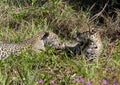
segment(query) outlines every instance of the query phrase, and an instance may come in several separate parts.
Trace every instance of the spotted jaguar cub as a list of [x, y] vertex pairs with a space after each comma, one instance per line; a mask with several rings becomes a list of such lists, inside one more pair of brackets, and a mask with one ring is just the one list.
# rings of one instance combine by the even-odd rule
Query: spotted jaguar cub
[[11, 55], [11, 54], [16, 55], [18, 55], [22, 52], [28, 50], [32, 50], [36, 52], [37, 53], [39, 53], [41, 51], [45, 51], [45, 46], [49, 45], [50, 46], [56, 48], [60, 47], [59, 46], [59, 40], [57, 35], [52, 32], [47, 31], [43, 31], [39, 33], [39, 34], [32, 38], [24, 41], [20, 43], [11, 44], [5, 43], [0, 43], [0, 59], [4, 60], [5, 59]]
[[[100, 35], [100, 30], [94, 29], [90, 30], [92, 31], [88, 31], [84, 33], [82, 33], [80, 37], [83, 37], [85, 39], [81, 42], [83, 42], [83, 46], [82, 49], [83, 55], [84, 55], [89, 58], [94, 58], [98, 56], [100, 56], [101, 52], [102, 54], [103, 46], [102, 41]], [[79, 40], [81, 38], [78, 38], [78, 42]]]

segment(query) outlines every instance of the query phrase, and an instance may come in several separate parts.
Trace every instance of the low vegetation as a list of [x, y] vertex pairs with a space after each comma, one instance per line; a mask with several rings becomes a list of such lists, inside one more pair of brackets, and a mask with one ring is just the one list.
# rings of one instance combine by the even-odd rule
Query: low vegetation
[[[31, 38], [37, 34], [42, 30], [48, 30], [52, 31], [57, 34], [58, 34], [61, 40], [72, 40], [74, 35], [77, 31], [83, 31], [87, 30], [91, 27], [96, 27], [103, 30], [101, 34], [103, 35], [101, 36], [103, 40], [104, 48], [102, 55], [99, 57], [98, 61], [89, 61], [82, 55], [78, 55], [70, 57], [65, 54], [65, 53], [60, 51], [60, 52], [48, 47], [46, 52], [39, 53], [37, 54], [34, 52], [29, 51], [25, 52], [24, 52], [18, 56], [11, 55], [9, 58], [3, 61], [1, 59], [0, 64], [0, 85], [56, 85], [119, 85], [120, 83], [120, 53], [119, 55], [120, 49], [120, 43], [119, 39], [120, 33], [120, 28], [119, 24], [120, 20], [120, 10], [116, 10], [114, 13], [117, 15], [113, 18], [106, 14], [106, 16], [101, 13], [96, 14], [96, 16], [92, 15], [91, 12], [92, 7], [90, 7], [86, 10], [83, 10], [82, 7], [78, 10], [74, 9], [74, 5], [69, 4], [66, 0], [66, 2], [62, 0], [21, 0], [1, 0], [0, 3], [0, 43], [19, 43], [23, 41], [24, 40]], [[104, 22], [105, 23], [100, 23], [100, 22], [101, 17]]]

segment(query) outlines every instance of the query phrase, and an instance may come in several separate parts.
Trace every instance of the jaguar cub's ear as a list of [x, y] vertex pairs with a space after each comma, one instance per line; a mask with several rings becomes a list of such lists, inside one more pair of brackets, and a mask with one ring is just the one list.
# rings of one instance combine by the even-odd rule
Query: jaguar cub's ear
[[44, 37], [43, 35], [42, 40], [46, 39], [49, 35], [49, 32], [45, 32]]
[[90, 35], [93, 35], [98, 33], [99, 32], [101, 31], [99, 29], [95, 29], [95, 28], [91, 30], [90, 31]]

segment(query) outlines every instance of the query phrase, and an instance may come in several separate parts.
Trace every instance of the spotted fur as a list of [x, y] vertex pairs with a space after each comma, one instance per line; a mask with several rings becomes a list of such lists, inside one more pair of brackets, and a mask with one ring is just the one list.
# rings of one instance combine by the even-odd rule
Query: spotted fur
[[103, 46], [102, 41], [100, 36], [100, 32], [98, 30], [94, 30], [91, 32], [90, 33], [88, 37], [87, 45], [83, 48], [83, 53], [86, 57], [90, 58], [94, 58], [98, 56], [100, 56], [101, 52], [102, 54]]
[[45, 51], [45, 47], [48, 46], [52, 47], [56, 49], [60, 49], [65, 51], [68, 52], [72, 51], [72, 53], [76, 55], [77, 54], [81, 54], [81, 50], [85, 56], [90, 58], [91, 57], [99, 56], [101, 54], [103, 46], [102, 43], [99, 32], [97, 31], [86, 32], [82, 33], [78, 33], [76, 39], [77, 40], [73, 43], [65, 42], [61, 43], [58, 37], [55, 33], [47, 31], [43, 31], [41, 32], [39, 34], [32, 38], [28, 40], [26, 40], [18, 44], [12, 44], [0, 43], [0, 59], [5, 59], [11, 55], [11, 54], [15, 55], [19, 55], [20, 53], [29, 49], [35, 51], [37, 53], [38, 53], [42, 50], [43, 51]]
[[21, 52], [25, 50], [25, 46], [24, 46], [20, 44], [4, 44], [6, 43], [2, 44], [4, 43], [0, 44], [0, 59], [4, 60], [5, 59], [11, 55], [12, 54], [17, 55], [21, 53]]
[[0, 43], [0, 59], [4, 60], [5, 59], [11, 55], [11, 54], [15, 55], [19, 55], [20, 53], [29, 49], [30, 50], [32, 50], [36, 52], [37, 53], [39, 53], [41, 51], [45, 51], [45, 46], [48, 46], [46, 45], [57, 48], [59, 47], [59, 43], [58, 36], [52, 32], [43, 31], [39, 33], [39, 34], [32, 38], [24, 41], [19, 44], [14, 43], [16, 44], [14, 44]]

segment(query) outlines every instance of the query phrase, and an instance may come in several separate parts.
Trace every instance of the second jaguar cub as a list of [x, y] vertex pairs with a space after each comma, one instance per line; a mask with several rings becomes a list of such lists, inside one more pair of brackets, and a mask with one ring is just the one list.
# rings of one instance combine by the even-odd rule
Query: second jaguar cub
[[98, 56], [100, 56], [101, 52], [102, 54], [103, 46], [101, 38], [100, 31], [100, 30], [93, 28], [95, 29], [92, 29], [88, 31], [83, 32], [81, 33], [82, 32], [77, 32], [76, 37], [75, 35], [76, 40], [80, 45], [81, 46], [81, 50], [82, 54], [89, 58], [90, 60], [90, 58], [94, 58]]

